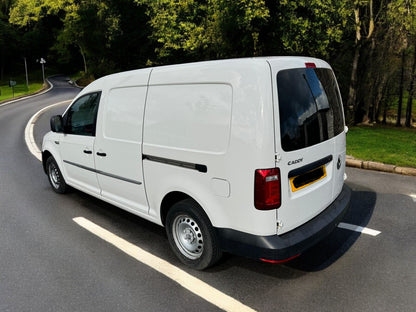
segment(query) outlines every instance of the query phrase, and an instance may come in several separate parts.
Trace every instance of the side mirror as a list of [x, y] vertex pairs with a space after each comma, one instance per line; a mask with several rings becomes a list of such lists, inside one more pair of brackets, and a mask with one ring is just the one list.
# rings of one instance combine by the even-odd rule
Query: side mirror
[[54, 132], [62, 133], [64, 129], [63, 128], [63, 120], [61, 115], [56, 115], [51, 117], [50, 122], [51, 131]]

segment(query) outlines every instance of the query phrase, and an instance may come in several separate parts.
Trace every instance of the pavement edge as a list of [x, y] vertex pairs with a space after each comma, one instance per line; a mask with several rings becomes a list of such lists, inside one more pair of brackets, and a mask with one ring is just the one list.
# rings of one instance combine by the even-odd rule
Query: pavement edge
[[394, 173], [399, 174], [411, 176], [416, 176], [416, 168], [413, 168], [403, 167], [375, 162], [356, 159], [351, 156], [347, 156], [346, 160], [346, 164], [347, 166], [356, 168], [363, 169], [378, 171], [390, 173]]

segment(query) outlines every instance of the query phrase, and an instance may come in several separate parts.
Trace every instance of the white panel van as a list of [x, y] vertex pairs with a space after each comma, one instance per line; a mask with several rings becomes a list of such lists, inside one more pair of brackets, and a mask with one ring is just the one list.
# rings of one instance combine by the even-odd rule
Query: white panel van
[[351, 191], [344, 183], [345, 171], [346, 139], [342, 102], [334, 74], [327, 62], [318, 59], [301, 57], [269, 57], [213, 61], [149, 68], [110, 75], [97, 80], [85, 88], [73, 101], [62, 116], [51, 117], [51, 131], [45, 135], [42, 148], [44, 169], [54, 190], [61, 194], [73, 187], [165, 227], [172, 250], [184, 264], [196, 269], [203, 269], [213, 264], [226, 252], [274, 263], [290, 260], [318, 242], [333, 230], [343, 217], [350, 203]]

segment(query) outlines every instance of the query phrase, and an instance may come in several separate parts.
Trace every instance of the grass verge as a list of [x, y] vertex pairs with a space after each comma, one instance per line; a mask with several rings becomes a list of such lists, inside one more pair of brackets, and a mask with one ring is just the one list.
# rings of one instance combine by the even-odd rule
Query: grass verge
[[351, 127], [347, 135], [347, 154], [352, 156], [358, 159], [378, 162], [400, 166], [416, 168], [416, 129], [400, 128], [376, 125], [374, 126], [369, 126]]
[[[8, 100], [12, 100], [20, 96], [29, 95], [37, 92], [42, 89], [43, 85], [43, 76], [41, 70], [33, 70], [29, 72], [29, 88], [27, 87], [26, 82], [26, 78], [25, 74], [11, 74], [5, 75], [5, 79], [0, 81], [0, 101]], [[12, 87], [9, 87], [9, 80], [17, 81], [14, 87], [14, 98], [13, 95], [13, 91]], [[45, 73], [45, 76], [52, 74], [48, 69]]]
[[26, 84], [24, 84], [18, 83], [14, 88], [14, 97], [13, 94], [13, 89], [7, 85], [0, 85], [0, 101], [7, 100], [12, 100], [12, 99], [23, 95], [27, 95], [32, 94], [42, 89], [43, 85], [41, 82], [37, 82], [29, 84], [29, 88], [27, 88]]

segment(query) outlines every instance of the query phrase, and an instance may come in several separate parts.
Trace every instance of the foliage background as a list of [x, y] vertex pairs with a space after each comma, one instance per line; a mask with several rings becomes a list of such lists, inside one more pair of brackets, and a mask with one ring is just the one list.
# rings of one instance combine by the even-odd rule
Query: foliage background
[[23, 57], [27, 60], [30, 69], [40, 66], [35, 62], [42, 57], [47, 60], [47, 66], [58, 72], [73, 73], [81, 71], [85, 77], [98, 77], [114, 72], [158, 65], [224, 58], [272, 55], [302, 55], [323, 58], [332, 65], [339, 81], [349, 124], [380, 122], [411, 126], [414, 113], [412, 109], [414, 94], [416, 58], [416, 1], [412, 0], [250, 0], [0, 0], [0, 82], [13, 75], [24, 72]]

